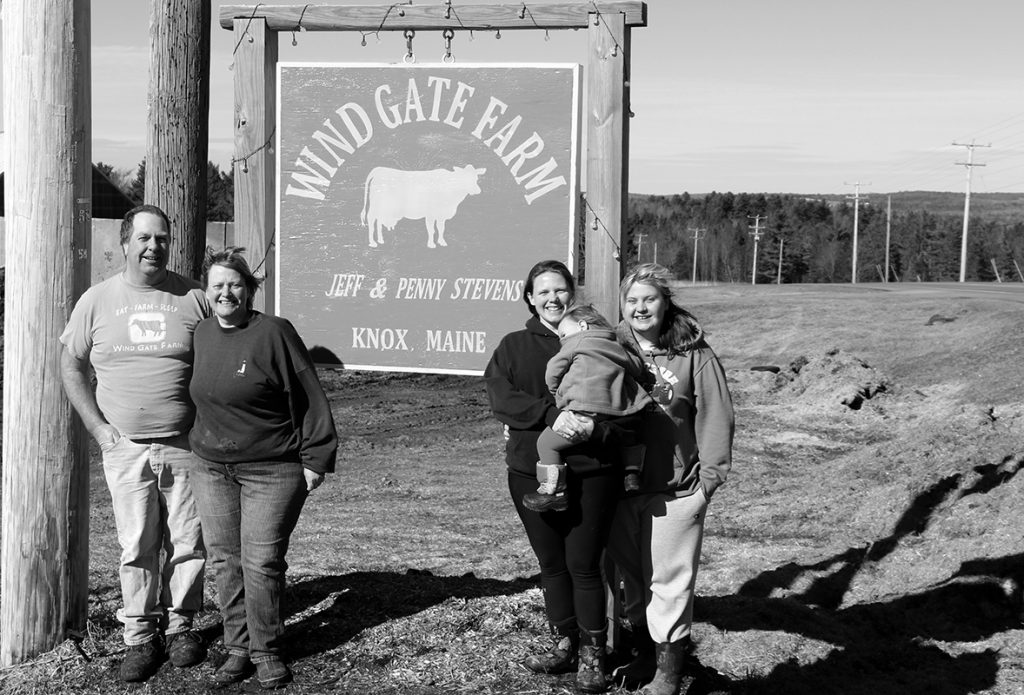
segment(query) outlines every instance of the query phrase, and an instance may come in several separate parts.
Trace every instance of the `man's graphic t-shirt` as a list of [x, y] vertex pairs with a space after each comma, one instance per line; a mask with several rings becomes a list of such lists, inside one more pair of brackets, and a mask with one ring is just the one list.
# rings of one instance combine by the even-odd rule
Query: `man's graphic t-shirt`
[[193, 422], [194, 410], [188, 391], [193, 362], [192, 336], [198, 322], [210, 315], [208, 303], [198, 284], [170, 271], [166, 280], [157, 286], [139, 286], [128, 283], [122, 274], [109, 278], [86, 291], [79, 300], [60, 339], [72, 355], [79, 359], [89, 358], [97, 376], [96, 401], [105, 418], [124, 435], [132, 438], [165, 437], [187, 432]]

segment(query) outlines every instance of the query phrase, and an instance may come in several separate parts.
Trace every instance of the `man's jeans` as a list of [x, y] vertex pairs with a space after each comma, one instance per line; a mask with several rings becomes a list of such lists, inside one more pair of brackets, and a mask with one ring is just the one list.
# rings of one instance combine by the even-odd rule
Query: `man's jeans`
[[214, 570], [223, 620], [225, 649], [230, 654], [241, 656], [249, 655], [254, 663], [280, 658], [284, 631], [282, 605], [287, 565], [285, 558], [291, 534], [295, 527], [307, 495], [302, 465], [294, 462], [261, 462], [222, 464], [203, 459], [193, 454], [192, 477], [212, 566]]
[[[104, 447], [102, 453], [103, 468], [110, 493], [119, 543], [122, 549], [119, 572], [123, 604], [116, 617], [124, 624], [124, 642], [130, 646], [150, 642], [162, 630], [168, 636], [191, 630], [195, 613], [201, 608], [205, 558], [200, 522], [189, 479], [191, 454], [187, 434], [173, 437], [133, 440], [123, 436], [114, 444]], [[161, 571], [161, 550], [165, 556]]]

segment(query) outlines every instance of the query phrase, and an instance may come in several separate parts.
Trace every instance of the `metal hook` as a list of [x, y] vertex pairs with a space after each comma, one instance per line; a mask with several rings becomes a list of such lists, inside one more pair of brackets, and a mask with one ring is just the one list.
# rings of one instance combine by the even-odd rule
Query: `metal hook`
[[450, 19], [452, 10], [452, 4], [451, 0], [446, 0], [445, 15], [445, 19]]
[[442, 33], [445, 43], [445, 52], [442, 58], [442, 61], [447, 63], [454, 62], [454, 58], [451, 51], [451, 43], [454, 36], [454, 31], [450, 28], [445, 28]]
[[527, 10], [525, 1], [519, 11], [518, 15], [519, 19], [525, 19], [526, 14]]
[[412, 46], [415, 34], [415, 30], [408, 29], [404, 31], [404, 37], [406, 38], [407, 46], [407, 53], [402, 60], [407, 63], [415, 62], [415, 59]]

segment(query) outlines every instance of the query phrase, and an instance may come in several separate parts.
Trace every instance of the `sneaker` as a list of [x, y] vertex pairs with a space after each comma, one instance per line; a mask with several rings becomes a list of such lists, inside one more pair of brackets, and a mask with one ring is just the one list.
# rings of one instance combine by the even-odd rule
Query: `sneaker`
[[292, 674], [288, 667], [281, 661], [277, 658], [270, 660], [255, 663], [257, 676], [260, 687], [264, 689], [275, 689], [283, 686], [292, 681]]
[[194, 630], [186, 631], [166, 636], [166, 649], [169, 659], [174, 666], [181, 668], [193, 666], [198, 664], [205, 660], [207, 651], [202, 639]]
[[120, 678], [126, 682], [141, 682], [147, 680], [157, 672], [162, 662], [163, 655], [157, 637], [150, 641], [139, 645], [130, 645], [120, 667]]
[[241, 682], [250, 676], [255, 672], [255, 667], [248, 655], [243, 655], [229, 654], [226, 660], [216, 671], [214, 675], [214, 681], [219, 685], [224, 685]]
[[522, 499], [523, 505], [528, 509], [535, 512], [556, 511], [566, 511], [568, 508], [568, 496], [563, 492], [558, 492], [554, 494], [545, 494], [538, 492], [524, 494]]

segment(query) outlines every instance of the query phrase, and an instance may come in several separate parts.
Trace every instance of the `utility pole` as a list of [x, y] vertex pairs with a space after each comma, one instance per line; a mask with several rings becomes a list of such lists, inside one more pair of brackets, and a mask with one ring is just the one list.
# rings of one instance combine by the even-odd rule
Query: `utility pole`
[[696, 283], [697, 252], [697, 242], [704, 237], [707, 228], [689, 228], [689, 231], [693, 233], [694, 250], [693, 251], [693, 260], [692, 283]]
[[961, 257], [959, 283], [965, 282], [968, 232], [972, 168], [976, 166], [986, 166], [983, 164], [977, 164], [973, 162], [973, 152], [976, 147], [991, 147], [991, 144], [987, 145], [976, 145], [973, 140], [970, 144], [956, 143], [955, 141], [952, 146], [960, 146], [968, 148], [968, 162], [957, 162], [955, 164], [966, 167], [966, 188], [961, 248]]
[[761, 233], [761, 222], [767, 220], [767, 217], [757, 216], [747, 216], [751, 219], [754, 219], [755, 223], [751, 229], [754, 231], [750, 232], [754, 240], [753, 258], [752, 279], [752, 284], [756, 284], [757, 252], [758, 254], [758, 243]]
[[855, 193], [852, 197], [854, 201], [854, 222], [853, 233], [852, 256], [852, 275], [851, 282], [856, 284], [857, 280], [858, 239], [859, 221], [859, 214], [860, 182], [856, 182], [852, 184], [846, 182], [845, 185], [853, 185], [855, 188]]
[[891, 194], [887, 198], [886, 238], [885, 247], [885, 273], [883, 277], [883, 283], [887, 283], [888, 279], [890, 263], [890, 247], [891, 225], [892, 214], [891, 201]]
[[779, 240], [780, 244], [779, 249], [779, 257], [777, 275], [777, 284], [781, 286], [781, 282], [782, 266], [783, 258], [784, 238], [780, 236]]
[[637, 262], [639, 263], [640, 261], [642, 245], [643, 238], [648, 235], [641, 233], [637, 233]]

